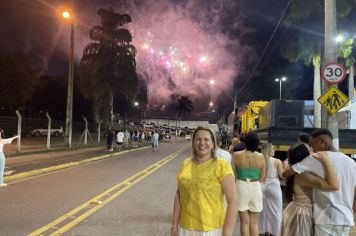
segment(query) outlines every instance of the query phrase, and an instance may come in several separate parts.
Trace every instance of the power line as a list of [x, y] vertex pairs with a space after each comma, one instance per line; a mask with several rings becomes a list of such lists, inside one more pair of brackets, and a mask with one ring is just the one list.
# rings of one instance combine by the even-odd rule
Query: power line
[[240, 89], [236, 94], [236, 95], [241, 93], [246, 87], [248, 83], [252, 78], [262, 60], [277, 30], [284, 17], [285, 14], [292, 0], [289, 0], [284, 9], [278, 22], [278, 23], [275, 28], [266, 45], [255, 66], [252, 71], [252, 72], [248, 78]]

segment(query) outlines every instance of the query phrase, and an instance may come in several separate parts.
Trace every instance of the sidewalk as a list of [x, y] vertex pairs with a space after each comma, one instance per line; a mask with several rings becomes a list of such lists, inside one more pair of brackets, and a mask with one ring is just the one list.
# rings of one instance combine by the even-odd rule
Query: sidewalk
[[51, 151], [45, 151], [43, 150], [38, 152], [24, 153], [18, 156], [7, 157], [6, 160], [4, 179], [6, 183], [11, 183], [33, 176], [52, 172], [71, 167], [107, 158], [150, 147], [150, 145], [145, 143], [141, 143], [138, 148], [128, 147], [130, 148], [122, 147], [120, 152], [115, 150], [111, 152], [106, 151], [104, 146], [83, 148], [67, 149], [63, 149]]

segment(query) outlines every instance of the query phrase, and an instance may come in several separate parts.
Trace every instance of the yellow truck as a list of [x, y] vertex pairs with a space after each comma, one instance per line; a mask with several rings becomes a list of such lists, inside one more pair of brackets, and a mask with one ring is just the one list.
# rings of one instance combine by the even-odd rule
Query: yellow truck
[[[314, 129], [312, 126], [313, 115], [312, 106], [303, 100], [273, 100], [269, 101], [251, 101], [244, 108], [240, 108], [239, 116], [239, 133], [243, 135], [251, 131], [255, 131], [263, 142], [269, 142], [275, 145], [277, 151], [286, 152], [289, 147], [297, 142], [297, 138], [300, 133], [311, 133]], [[339, 144], [340, 150], [346, 154], [356, 154], [356, 130], [339, 128]]]

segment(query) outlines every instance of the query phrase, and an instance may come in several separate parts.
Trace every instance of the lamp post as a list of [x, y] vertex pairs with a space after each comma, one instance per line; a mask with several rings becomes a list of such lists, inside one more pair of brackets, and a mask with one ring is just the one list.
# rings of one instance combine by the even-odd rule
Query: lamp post
[[287, 80], [286, 77], [282, 77], [284, 78], [279, 78], [281, 79], [277, 78], [276, 77], [275, 82], [279, 82], [279, 100], [281, 100], [282, 90], [282, 81], [286, 81]]
[[[214, 80], [210, 80], [209, 83], [211, 86], [215, 86], [219, 88], [220, 90], [224, 91], [224, 88], [220, 85]], [[226, 94], [228, 98], [232, 101], [233, 101], [234, 111], [235, 109], [237, 104], [236, 103], [236, 99], [237, 97], [235, 93], [233, 98], [231, 95], [227, 94]]]
[[72, 128], [73, 106], [73, 75], [74, 67], [73, 63], [74, 51], [74, 20], [69, 11], [65, 11], [62, 13], [62, 17], [70, 21], [70, 37], [69, 58], [68, 78], [67, 99], [66, 117], [65, 134], [65, 146], [71, 148], [72, 144]]

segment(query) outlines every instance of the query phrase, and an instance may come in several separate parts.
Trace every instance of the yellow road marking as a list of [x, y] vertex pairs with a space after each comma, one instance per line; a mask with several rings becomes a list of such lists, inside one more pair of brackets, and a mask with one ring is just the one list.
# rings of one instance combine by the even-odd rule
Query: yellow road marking
[[86, 159], [80, 161], [72, 162], [67, 163], [48, 167], [20, 173], [9, 176], [5, 176], [4, 179], [5, 182], [8, 183], [14, 182], [20, 180], [30, 177], [40, 175], [57, 171], [77, 166], [88, 163], [105, 159], [113, 157], [120, 156], [127, 153], [133, 152], [144, 149], [149, 149], [149, 145], [148, 147], [144, 147], [135, 149], [127, 150], [126, 151], [103, 155]]
[[[79, 223], [110, 202], [119, 196], [124, 192], [136, 184], [140, 181], [145, 178], [182, 153], [190, 148], [190, 145], [189, 145], [182, 148], [170, 155], [148, 167], [136, 174], [128, 178], [116, 185], [107, 190], [67, 213], [44, 226], [27, 235], [30, 236], [34, 236], [45, 235], [42, 233], [46, 233], [46, 235], [60, 235], [72, 228]], [[62, 222], [65, 225], [59, 226]]]

